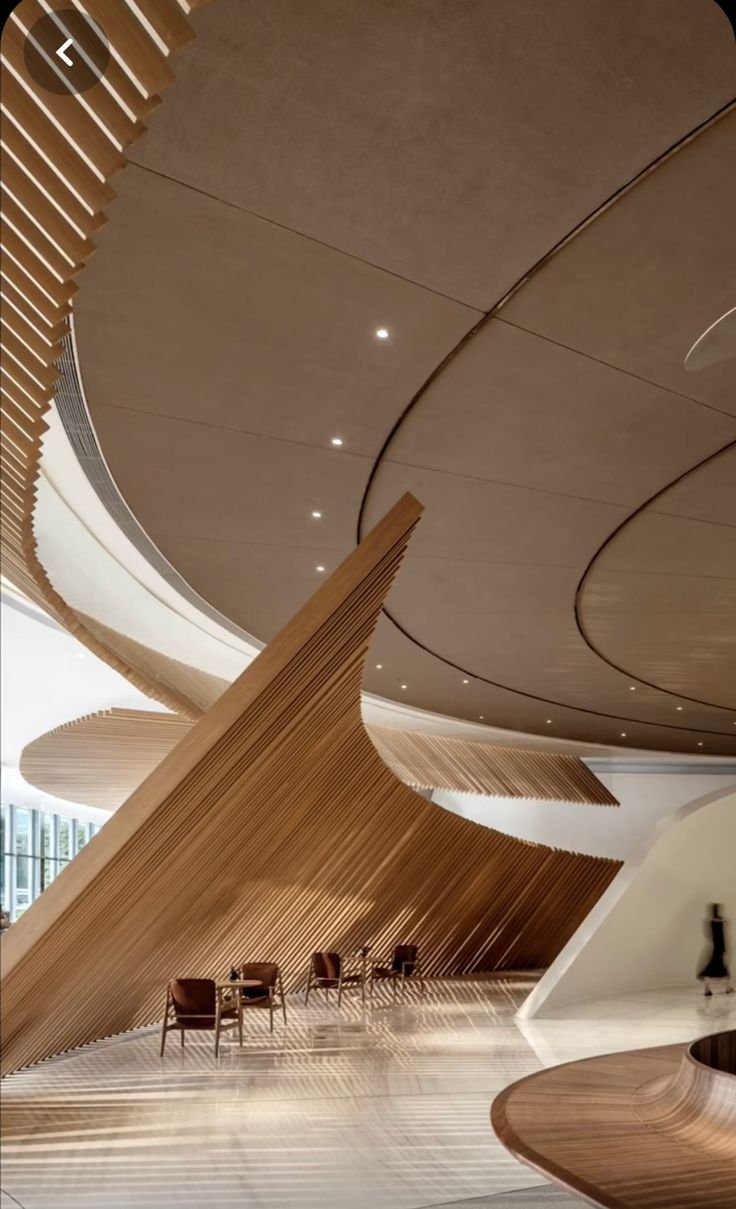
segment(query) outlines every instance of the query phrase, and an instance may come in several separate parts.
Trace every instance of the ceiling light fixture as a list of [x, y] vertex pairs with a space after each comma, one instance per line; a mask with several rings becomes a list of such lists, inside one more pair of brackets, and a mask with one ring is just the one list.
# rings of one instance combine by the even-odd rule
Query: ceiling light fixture
[[381, 670], [383, 666], [383, 665], [379, 663], [375, 665], [377, 670]]
[[382, 340], [388, 339], [389, 335], [389, 331], [384, 328], [378, 328], [375, 333], [376, 337]]
[[680, 712], [683, 710], [683, 707], [679, 705], [676, 708], [677, 711]]
[[322, 512], [317, 510], [313, 510], [311, 513], [312, 518], [317, 519], [321, 519], [322, 517]]
[[697, 744], [698, 747], [703, 747], [703, 745], [704, 745], [702, 741], [699, 741]]
[[636, 691], [636, 686], [634, 685], [630, 685], [629, 687], [629, 691]]
[[547, 719], [546, 722], [547, 726], [548, 725], [552, 724], [552, 719]]
[[484, 720], [484, 715], [479, 715], [479, 720]]
[[401, 684], [401, 686], [402, 690], [406, 690], [408, 686], [406, 685], [408, 684]]
[[315, 569], [316, 569], [316, 571], [321, 573], [325, 571], [325, 566], [323, 565], [317, 565]]
[[627, 733], [625, 732], [621, 732], [620, 737], [624, 738], [627, 737]]
[[339, 437], [335, 437], [331, 438], [331, 445], [338, 447], [343, 445], [343, 439]]
[[467, 684], [469, 683], [469, 679], [465, 678], [462, 681], [463, 684]]

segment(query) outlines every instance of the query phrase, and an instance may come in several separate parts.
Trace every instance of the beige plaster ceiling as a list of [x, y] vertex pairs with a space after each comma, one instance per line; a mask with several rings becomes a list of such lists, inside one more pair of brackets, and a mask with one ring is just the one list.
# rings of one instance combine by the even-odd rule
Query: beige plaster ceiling
[[[734, 493], [713, 456], [736, 439], [736, 382], [732, 363], [688, 374], [682, 362], [695, 337], [730, 305], [736, 117], [722, 112], [733, 96], [733, 45], [727, 19], [714, 3], [685, 0], [556, 0], [377, 3], [220, 1], [196, 14], [198, 39], [126, 175], [75, 309], [84, 386], [102, 449], [125, 499], [161, 551], [204, 598], [259, 639], [270, 639], [316, 585], [318, 564], [330, 571], [403, 490], [410, 489], [427, 509], [375, 640], [366, 689], [431, 709], [526, 731], [663, 749], [732, 753], [736, 745], [730, 671], [735, 631], [726, 609], [736, 577]], [[642, 586], [619, 582], [632, 559], [651, 571], [662, 557], [661, 577], [687, 574], [692, 607], [677, 614]], [[661, 495], [675, 479], [676, 519], [663, 520]], [[681, 478], [706, 458], [713, 469]], [[721, 595], [708, 608], [714, 577]]]

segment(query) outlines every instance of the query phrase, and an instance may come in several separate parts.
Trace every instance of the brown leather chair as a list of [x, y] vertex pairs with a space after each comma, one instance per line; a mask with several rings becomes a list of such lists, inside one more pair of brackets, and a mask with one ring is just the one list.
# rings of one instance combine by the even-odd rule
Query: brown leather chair
[[241, 1009], [258, 1008], [268, 1008], [270, 1031], [273, 1032], [274, 1008], [280, 1005], [285, 1025], [287, 1020], [284, 992], [278, 964], [263, 962], [242, 963], [239, 972], [241, 980], [258, 980], [259, 986], [241, 988]]
[[215, 1031], [215, 1056], [219, 1055], [219, 1042], [221, 1031], [231, 1027], [238, 1026], [240, 1045], [243, 1041], [242, 1026], [242, 1011], [239, 999], [217, 987], [212, 979], [185, 978], [170, 981], [167, 988], [165, 1013], [163, 1022], [160, 1055], [164, 1055], [167, 1033], [173, 1030], [180, 1031], [182, 1048], [185, 1043], [185, 1033], [189, 1030], [200, 1030]]
[[362, 973], [346, 973], [340, 954], [329, 952], [317, 952], [312, 955], [309, 968], [305, 999], [305, 1004], [308, 1003], [310, 990], [314, 988], [323, 989], [328, 1000], [330, 989], [337, 989], [337, 1006], [340, 1007], [343, 987], [347, 985], [363, 984], [363, 978]]
[[383, 965], [374, 963], [371, 967], [370, 980], [370, 994], [373, 994], [375, 981], [388, 980], [392, 983], [394, 1000], [396, 997], [399, 986], [404, 999], [407, 980], [415, 977], [419, 983], [422, 995], [425, 990], [418, 953], [417, 946], [410, 944], [400, 944], [395, 947], [390, 964]]

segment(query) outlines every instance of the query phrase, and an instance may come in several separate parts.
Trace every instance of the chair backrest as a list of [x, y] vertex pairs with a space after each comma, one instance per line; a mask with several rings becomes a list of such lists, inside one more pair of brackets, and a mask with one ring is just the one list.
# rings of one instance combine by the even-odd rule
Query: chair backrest
[[262, 985], [259, 987], [243, 988], [243, 998], [261, 998], [269, 988], [278, 986], [279, 968], [276, 963], [262, 962], [251, 962], [241, 964], [239, 971], [241, 979], [246, 980], [250, 979], [259, 981]]
[[204, 1028], [208, 1020], [213, 1020], [216, 1012], [216, 984], [212, 979], [186, 978], [171, 981], [169, 987], [175, 1014], [178, 1020], [187, 1019], [193, 1029], [197, 1027], [197, 1017], [202, 1018], [201, 1023]]
[[319, 978], [339, 979], [341, 966], [341, 959], [339, 954], [330, 952], [317, 952], [312, 955], [312, 962], [314, 974]]
[[418, 954], [418, 950], [417, 946], [409, 944], [400, 944], [395, 947], [393, 956], [392, 967], [393, 970], [400, 973], [403, 971], [405, 975], [411, 975], [414, 971], [416, 964]]

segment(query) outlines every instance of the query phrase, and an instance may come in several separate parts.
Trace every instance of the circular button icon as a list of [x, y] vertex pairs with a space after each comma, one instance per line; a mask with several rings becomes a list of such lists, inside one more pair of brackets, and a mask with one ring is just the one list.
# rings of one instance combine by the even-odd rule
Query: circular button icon
[[39, 19], [30, 29], [24, 44], [24, 57], [27, 70], [35, 82], [47, 91], [61, 95], [78, 94], [86, 91], [95, 85], [106, 72], [110, 59], [109, 43], [99, 26], [83, 13], [73, 9], [64, 9]]

